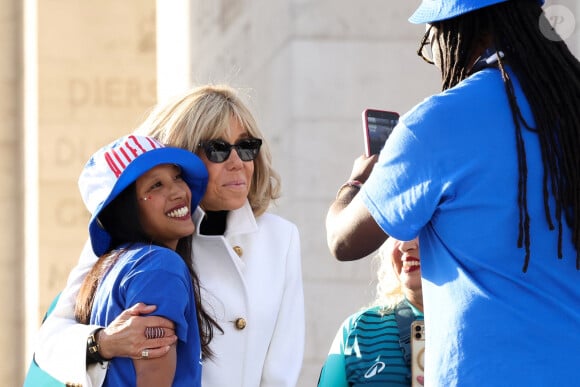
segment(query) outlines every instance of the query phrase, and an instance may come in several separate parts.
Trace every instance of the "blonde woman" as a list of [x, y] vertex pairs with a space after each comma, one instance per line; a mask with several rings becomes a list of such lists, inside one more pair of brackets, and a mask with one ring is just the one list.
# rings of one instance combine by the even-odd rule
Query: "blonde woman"
[[381, 247], [377, 256], [379, 262], [377, 291], [376, 298], [369, 307], [350, 316], [343, 322], [335, 337], [320, 376], [318, 387], [345, 387], [363, 385], [367, 386], [404, 385], [411, 386], [411, 371], [400, 343], [400, 328], [397, 321], [396, 313], [407, 313], [415, 319], [423, 320], [423, 311], [420, 264], [419, 243], [417, 238], [410, 241], [400, 241], [390, 237]]

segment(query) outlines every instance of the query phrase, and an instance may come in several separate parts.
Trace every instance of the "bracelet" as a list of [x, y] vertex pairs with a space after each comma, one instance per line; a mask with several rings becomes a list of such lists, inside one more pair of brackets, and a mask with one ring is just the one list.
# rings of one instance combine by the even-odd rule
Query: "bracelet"
[[363, 184], [361, 181], [357, 180], [351, 180], [346, 182], [339, 188], [338, 192], [337, 190], [336, 198], [338, 199], [342, 190], [348, 187], [357, 188], [355, 189], [359, 190], [361, 189]]
[[97, 340], [97, 334], [104, 328], [98, 328], [89, 335], [87, 339], [87, 363], [91, 359], [102, 364], [105, 362], [109, 361], [112, 359], [107, 359], [101, 356], [99, 352], [100, 348], [99, 344]]

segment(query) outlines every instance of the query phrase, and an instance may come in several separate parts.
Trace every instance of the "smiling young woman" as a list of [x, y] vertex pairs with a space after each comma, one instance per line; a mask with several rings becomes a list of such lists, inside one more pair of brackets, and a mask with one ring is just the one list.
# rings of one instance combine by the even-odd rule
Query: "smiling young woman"
[[203, 353], [209, 355], [208, 338], [199, 336], [212, 331], [216, 323], [206, 312], [202, 304], [198, 278], [191, 261], [191, 238], [195, 228], [189, 210], [200, 201], [207, 183], [207, 171], [201, 160], [189, 151], [166, 147], [149, 137], [130, 135], [117, 140], [96, 152], [87, 163], [79, 179], [82, 197], [93, 215], [89, 223], [90, 242], [94, 254], [99, 257], [82, 283], [76, 302], [75, 317], [82, 324], [108, 325], [127, 308], [138, 302], [154, 303], [158, 307], [152, 314], [164, 316], [173, 322], [178, 340], [169, 350], [166, 356], [149, 360], [149, 349], [143, 349], [138, 358], [123, 358], [105, 359], [99, 355], [99, 330], [90, 334], [92, 353], [100, 361], [110, 361], [110, 367], [102, 386], [136, 385], [141, 386], [172, 386], [184, 385], [201, 386], [201, 367], [199, 360]]

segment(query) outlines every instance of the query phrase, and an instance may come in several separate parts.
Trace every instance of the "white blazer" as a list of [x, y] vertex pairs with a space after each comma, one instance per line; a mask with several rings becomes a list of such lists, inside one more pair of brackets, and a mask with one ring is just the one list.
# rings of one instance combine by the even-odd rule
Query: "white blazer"
[[[197, 227], [193, 242], [193, 261], [199, 276], [202, 288], [202, 296], [209, 313], [213, 313], [224, 331], [223, 335], [217, 331], [210, 346], [215, 355], [214, 359], [203, 361], [202, 386], [207, 387], [238, 386], [243, 387], [296, 387], [302, 365], [305, 335], [304, 305], [299, 234], [295, 225], [278, 216], [268, 213], [255, 218], [248, 203], [243, 207], [228, 214], [227, 227], [223, 236], [200, 235], [198, 231], [205, 212], [197, 207], [193, 217]], [[83, 279], [96, 260], [87, 242], [78, 264], [71, 273], [66, 287], [54, 311], [39, 330], [34, 355], [41, 368], [63, 382], [80, 383], [84, 386], [101, 386], [107, 366], [92, 365], [88, 371], [85, 366], [86, 338], [97, 327], [76, 324], [74, 320], [74, 302]]]

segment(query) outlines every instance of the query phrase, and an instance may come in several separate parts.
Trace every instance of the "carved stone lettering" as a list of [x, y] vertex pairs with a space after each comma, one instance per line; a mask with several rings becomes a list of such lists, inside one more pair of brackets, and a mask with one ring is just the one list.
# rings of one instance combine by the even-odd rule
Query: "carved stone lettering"
[[155, 80], [142, 81], [141, 79], [137, 78], [107, 77], [96, 77], [91, 79], [77, 78], [70, 79], [68, 83], [69, 104], [73, 109], [77, 109], [89, 106], [93, 107], [112, 108], [120, 108], [143, 107], [147, 108], [155, 104], [156, 100], [156, 87]]

